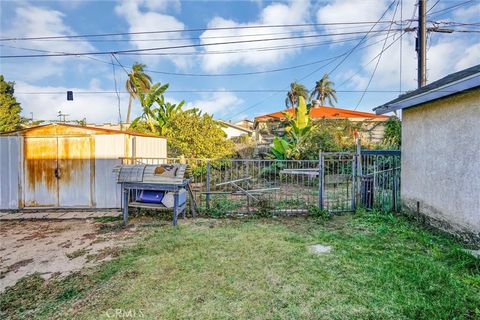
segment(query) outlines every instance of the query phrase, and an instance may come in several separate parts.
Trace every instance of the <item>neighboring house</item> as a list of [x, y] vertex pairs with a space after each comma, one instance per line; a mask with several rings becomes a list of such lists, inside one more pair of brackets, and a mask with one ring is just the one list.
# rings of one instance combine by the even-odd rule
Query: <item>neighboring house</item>
[[254, 131], [251, 129], [229, 122], [221, 120], [216, 120], [222, 125], [221, 129], [226, 133], [228, 139], [245, 135], [252, 135]]
[[121, 158], [143, 157], [148, 158], [167, 158], [167, 143], [166, 138], [116, 130], [59, 123], [38, 126], [12, 132], [0, 134], [0, 210], [5, 209], [39, 208], [52, 207], [95, 208], [120, 208], [121, 200], [120, 190], [112, 172], [114, 166], [122, 163]]
[[246, 119], [242, 120], [241, 120], [234, 123], [235, 125], [252, 130], [253, 130], [254, 126], [254, 122], [250, 120]]
[[[310, 110], [310, 116], [314, 122], [323, 119], [327, 119], [348, 120], [354, 122], [363, 122], [362, 131], [364, 134], [360, 137], [365, 141], [371, 143], [378, 143], [383, 141], [384, 129], [384, 125], [389, 117], [377, 114], [325, 106], [321, 106], [315, 104]], [[274, 135], [282, 132], [283, 127], [282, 122], [286, 120], [285, 113], [294, 113], [294, 108], [281, 111], [256, 117], [254, 126], [256, 134], [257, 141], [261, 143], [270, 143]]]
[[426, 86], [411, 92], [374, 109], [379, 114], [402, 109], [401, 199], [405, 211], [422, 215], [431, 224], [444, 230], [460, 235], [469, 240], [480, 243], [480, 65], [447, 76]]

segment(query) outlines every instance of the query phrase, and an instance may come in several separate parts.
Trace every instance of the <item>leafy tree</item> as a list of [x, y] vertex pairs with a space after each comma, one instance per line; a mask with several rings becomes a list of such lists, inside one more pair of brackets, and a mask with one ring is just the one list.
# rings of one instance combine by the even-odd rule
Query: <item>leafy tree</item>
[[4, 80], [4, 76], [0, 74], [0, 132], [13, 131], [21, 128], [21, 126], [24, 120], [20, 115], [22, 109], [20, 105], [16, 100], [14, 96], [14, 82], [8, 82]]
[[129, 123], [130, 119], [131, 111], [131, 107], [133, 99], [137, 99], [139, 95], [139, 92], [145, 93], [150, 89], [152, 82], [151, 77], [144, 72], [145, 64], [136, 63], [132, 66], [132, 70], [129, 74], [125, 86], [130, 95], [129, 98], [128, 110], [127, 112], [126, 123]]
[[157, 102], [159, 107], [153, 110], [153, 114], [154, 120], [158, 128], [158, 135], [165, 135], [169, 127], [170, 122], [178, 113], [183, 112], [188, 112], [186, 113], [194, 112], [194, 109], [190, 109], [185, 111], [182, 110], [182, 108], [185, 103], [186, 102], [182, 101], [178, 104], [173, 104], [165, 101], [163, 95], [162, 95]]
[[290, 86], [290, 90], [287, 92], [287, 96], [285, 101], [285, 105], [289, 108], [294, 108], [297, 106], [299, 97], [303, 97], [305, 100], [308, 99], [308, 90], [305, 85], [296, 82], [292, 82]]
[[318, 81], [316, 81], [316, 83], [315, 87], [310, 96], [311, 100], [315, 95], [318, 100], [320, 100], [321, 105], [325, 105], [325, 101], [328, 100], [329, 104], [334, 107], [333, 101], [337, 102], [336, 91], [334, 88], [334, 84], [329, 78], [328, 74], [324, 74], [322, 78]]
[[401, 145], [401, 122], [399, 118], [395, 116], [391, 116], [387, 121], [385, 124], [385, 130], [384, 134], [383, 143], [384, 147], [390, 149], [399, 149]]
[[228, 139], [218, 123], [209, 114], [202, 114], [198, 111], [192, 112], [186, 112], [182, 111], [175, 115], [168, 124], [169, 129], [166, 133], [170, 151], [172, 156], [178, 156], [182, 155], [188, 158], [222, 158], [231, 157], [234, 153], [234, 143]]

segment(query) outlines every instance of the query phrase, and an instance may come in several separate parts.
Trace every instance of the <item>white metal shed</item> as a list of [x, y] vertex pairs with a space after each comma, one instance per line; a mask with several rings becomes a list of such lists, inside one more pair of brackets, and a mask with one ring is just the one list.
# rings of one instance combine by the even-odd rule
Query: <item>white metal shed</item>
[[121, 163], [121, 158], [139, 157], [152, 158], [167, 158], [167, 143], [166, 138], [123, 131], [59, 123], [42, 125], [0, 135], [0, 210], [31, 208], [120, 208], [121, 202], [120, 189], [112, 173], [113, 166]]

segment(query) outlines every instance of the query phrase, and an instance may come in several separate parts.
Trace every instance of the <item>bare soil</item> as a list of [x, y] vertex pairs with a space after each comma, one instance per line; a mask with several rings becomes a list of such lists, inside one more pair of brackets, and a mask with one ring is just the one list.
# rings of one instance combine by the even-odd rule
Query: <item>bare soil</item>
[[129, 243], [136, 230], [132, 228], [126, 229], [113, 227], [120, 222], [102, 223], [91, 220], [68, 220], [64, 221], [0, 221], [0, 292], [4, 291], [6, 287], [12, 286], [23, 277], [38, 272], [43, 278], [47, 279], [53, 276], [65, 276], [69, 274], [111, 258], [118, 252], [119, 247]]

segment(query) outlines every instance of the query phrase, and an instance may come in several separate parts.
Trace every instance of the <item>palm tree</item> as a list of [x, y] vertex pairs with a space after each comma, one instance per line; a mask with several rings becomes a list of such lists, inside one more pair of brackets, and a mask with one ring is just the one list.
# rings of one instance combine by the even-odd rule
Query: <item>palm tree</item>
[[333, 106], [332, 100], [336, 101], [337, 103], [336, 91], [334, 88], [334, 84], [329, 78], [328, 74], [324, 74], [320, 81], [316, 81], [315, 87], [310, 96], [310, 100], [311, 99], [316, 95], [317, 99], [320, 100], [321, 105], [325, 105], [325, 101], [328, 100], [329, 104]]
[[152, 81], [151, 77], [145, 73], [144, 74], [144, 69], [147, 65], [136, 63], [132, 66], [132, 70], [129, 74], [125, 86], [130, 95], [129, 98], [128, 110], [127, 112], [126, 123], [129, 123], [130, 119], [131, 111], [131, 107], [133, 99], [137, 99], [138, 97], [139, 91], [144, 93], [148, 91], [151, 87]]
[[290, 91], [287, 92], [287, 96], [285, 101], [285, 105], [289, 108], [295, 108], [298, 103], [298, 98], [301, 96], [307, 99], [308, 95], [308, 90], [304, 85], [297, 82], [293, 82], [290, 86]]

